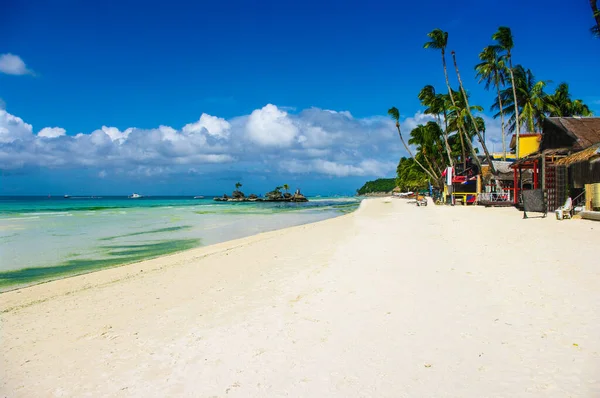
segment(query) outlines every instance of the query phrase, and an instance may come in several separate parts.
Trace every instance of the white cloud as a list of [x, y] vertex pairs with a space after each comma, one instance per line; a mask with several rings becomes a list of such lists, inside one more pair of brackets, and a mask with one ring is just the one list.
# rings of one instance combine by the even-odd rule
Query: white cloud
[[10, 114], [4, 110], [0, 110], [0, 143], [11, 143], [16, 140], [28, 138], [32, 135], [32, 126], [26, 123], [20, 118]]
[[62, 128], [58, 127], [46, 127], [39, 131], [37, 135], [40, 137], [51, 138], [55, 138], [60, 137], [66, 135], [66, 130]]
[[187, 134], [199, 133], [203, 131], [203, 129], [211, 136], [224, 139], [229, 137], [229, 131], [231, 128], [231, 124], [224, 119], [203, 113], [198, 121], [193, 123], [187, 124], [183, 127], [182, 131]]
[[[197, 121], [185, 125], [179, 130], [166, 125], [151, 129], [128, 128], [124, 130], [105, 126], [91, 132], [68, 135], [61, 127], [47, 127], [34, 134], [31, 125], [5, 111], [0, 111], [0, 169], [13, 169], [26, 167], [69, 168], [89, 167], [96, 168], [98, 177], [123, 174], [147, 177], [180, 173], [230, 172], [299, 174], [306, 173], [337, 177], [356, 176], [385, 176], [393, 175], [398, 158], [405, 154], [396, 133], [393, 121], [386, 117], [355, 118], [350, 113], [310, 108], [291, 115], [272, 104], [245, 115], [227, 120], [203, 113]], [[420, 113], [402, 122], [404, 129], [424, 118]]]
[[0, 72], [7, 74], [14, 75], [18, 75], [33, 74], [33, 72], [27, 68], [25, 63], [19, 56], [8, 53], [0, 55]]
[[261, 109], [254, 110], [248, 118], [246, 128], [250, 140], [261, 146], [288, 147], [292, 145], [298, 133], [298, 129], [289, 118], [287, 112], [280, 110], [274, 105], [269, 104]]

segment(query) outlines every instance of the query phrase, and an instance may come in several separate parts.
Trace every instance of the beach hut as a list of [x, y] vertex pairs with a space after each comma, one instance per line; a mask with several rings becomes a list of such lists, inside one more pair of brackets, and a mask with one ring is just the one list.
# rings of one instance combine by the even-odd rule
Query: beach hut
[[568, 182], [572, 197], [574, 206], [580, 206], [589, 211], [600, 210], [600, 141], [590, 147], [561, 159], [556, 162], [557, 166], [563, 166], [567, 168], [568, 176]]
[[[553, 211], [563, 205], [570, 192], [569, 177], [567, 171], [567, 165], [558, 161], [570, 155], [589, 148], [600, 141], [600, 118], [585, 117], [551, 117], [545, 119], [542, 126], [542, 134], [538, 150], [520, 159], [513, 164], [514, 181], [515, 191], [514, 202], [517, 203], [519, 196], [519, 190], [528, 188], [541, 190], [544, 195], [548, 211]], [[531, 173], [531, 181], [528, 185], [523, 177], [524, 172]]]

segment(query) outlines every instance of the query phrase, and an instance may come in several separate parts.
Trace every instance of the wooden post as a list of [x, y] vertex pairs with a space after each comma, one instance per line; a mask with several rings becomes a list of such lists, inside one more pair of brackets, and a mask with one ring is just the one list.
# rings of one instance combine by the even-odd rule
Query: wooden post
[[513, 193], [514, 199], [513, 197], [514, 204], [517, 204], [518, 202], [518, 196], [517, 192], [518, 188], [517, 189], [518, 184], [517, 173], [517, 167], [513, 168], [514, 172], [514, 180]]
[[533, 169], [534, 189], [536, 189], [539, 187], [538, 184], [539, 183], [538, 178], [538, 160], [535, 160], [533, 163]]
[[592, 184], [585, 184], [585, 210], [589, 211], [593, 210], [592, 205], [592, 197], [593, 195]]

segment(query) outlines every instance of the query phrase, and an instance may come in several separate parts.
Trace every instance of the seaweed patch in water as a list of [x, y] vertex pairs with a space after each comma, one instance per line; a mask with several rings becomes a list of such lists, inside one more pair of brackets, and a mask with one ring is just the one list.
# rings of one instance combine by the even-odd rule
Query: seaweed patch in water
[[173, 232], [181, 230], [191, 229], [193, 227], [189, 225], [182, 225], [184, 226], [167, 227], [153, 230], [143, 231], [126, 234], [107, 237], [103, 238], [99, 238], [99, 240], [104, 241], [112, 240], [125, 237], [129, 237], [150, 234], [168, 232]]
[[200, 239], [180, 239], [146, 244], [118, 246], [106, 246], [107, 249], [134, 249], [117, 251], [109, 250], [107, 258], [95, 259], [72, 259], [51, 267], [46, 267], [28, 268], [11, 271], [0, 272], [0, 288], [7, 287], [11, 285], [24, 284], [45, 280], [55, 279], [59, 277], [85, 273], [104, 268], [136, 262], [196, 247], [201, 244]]

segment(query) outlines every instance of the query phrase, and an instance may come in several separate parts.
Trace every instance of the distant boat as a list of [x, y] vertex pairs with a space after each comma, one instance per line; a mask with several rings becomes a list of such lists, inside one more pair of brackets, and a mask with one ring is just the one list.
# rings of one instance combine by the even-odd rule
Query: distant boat
[[70, 195], [64, 195], [64, 198], [70, 198]]
[[142, 198], [142, 196], [136, 193], [134, 193], [130, 196], [129, 197], [129, 198], [134, 199], [138, 198]]
[[195, 196], [192, 198], [197, 199], [204, 199], [204, 196]]

